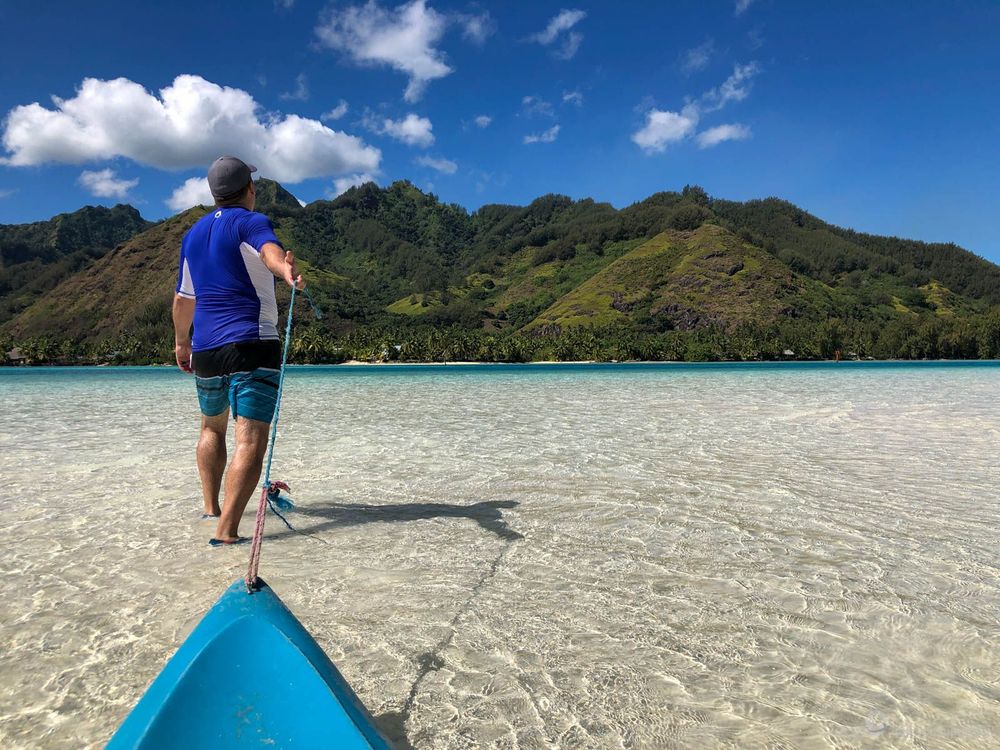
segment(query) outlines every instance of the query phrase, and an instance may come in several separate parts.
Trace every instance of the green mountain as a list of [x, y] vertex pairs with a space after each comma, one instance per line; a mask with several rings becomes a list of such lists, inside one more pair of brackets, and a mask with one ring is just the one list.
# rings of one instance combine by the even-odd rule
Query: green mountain
[[[626, 208], [549, 194], [525, 206], [489, 205], [471, 213], [401, 181], [382, 189], [371, 183], [304, 207], [276, 182], [258, 182], [258, 209], [270, 215], [285, 247], [296, 252], [317, 301], [326, 314], [322, 323], [300, 317], [292, 352], [301, 361], [337, 360], [345, 357], [427, 359], [699, 359], [846, 356], [905, 357], [1000, 356], [1000, 268], [959, 247], [861, 234], [829, 225], [786, 202], [774, 199], [741, 203], [713, 199], [697, 186], [658, 194]], [[42, 360], [53, 352], [98, 358], [117, 351], [119, 360], [170, 360], [169, 314], [180, 238], [206, 208], [191, 210], [136, 235], [40, 292], [17, 288], [22, 309], [0, 326], [0, 339], [25, 346]], [[0, 237], [23, 230], [18, 227], [0, 227]]]
[[85, 268], [116, 246], [152, 226], [132, 206], [118, 205], [112, 208], [87, 206], [72, 213], [59, 215], [47, 221], [18, 225], [0, 225], [0, 325], [8, 321], [64, 279]]
[[794, 272], [773, 256], [746, 243], [718, 225], [705, 224], [690, 232], [667, 230], [621, 256], [551, 305], [526, 326], [527, 330], [550, 326], [593, 325], [636, 323], [664, 330], [688, 330], [711, 324], [728, 328], [747, 321], [766, 325], [788, 316], [807, 316], [817, 320], [833, 312], [832, 291], [813, 280]]

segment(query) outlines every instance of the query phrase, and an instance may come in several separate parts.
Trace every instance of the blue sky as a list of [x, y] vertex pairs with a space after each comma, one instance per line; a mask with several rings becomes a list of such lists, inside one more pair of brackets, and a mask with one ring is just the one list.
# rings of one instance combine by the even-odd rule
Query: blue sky
[[203, 197], [206, 164], [223, 152], [243, 156], [306, 202], [334, 195], [351, 183], [370, 178], [383, 185], [404, 178], [470, 210], [495, 202], [524, 204], [547, 192], [592, 198], [622, 207], [656, 192], [698, 183], [716, 197], [740, 200], [771, 196], [785, 198], [832, 223], [870, 232], [956, 243], [1000, 263], [1000, 44], [1000, 2], [806, 2], [747, 0], [693, 2], [447, 2], [443, 0], [315, 2], [287, 0], [144, 4], [104, 1], [43, 3], [7, 0], [0, 7], [0, 113], [0, 223], [35, 221], [88, 204], [130, 202], [148, 218], [159, 219]]

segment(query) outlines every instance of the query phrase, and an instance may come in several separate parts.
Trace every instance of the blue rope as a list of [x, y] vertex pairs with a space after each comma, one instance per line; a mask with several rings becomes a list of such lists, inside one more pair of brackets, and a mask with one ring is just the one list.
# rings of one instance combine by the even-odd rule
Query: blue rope
[[270, 442], [263, 485], [265, 488], [270, 486], [269, 476], [271, 467], [282, 394], [285, 371], [291, 336], [291, 331], [296, 290], [293, 284], [291, 291], [291, 299], [287, 318], [285, 335], [279, 379], [275, 412], [271, 427]]
[[[271, 426], [267, 460], [262, 487], [267, 490], [266, 495], [268, 505], [271, 510], [285, 525], [289, 530], [296, 531], [284, 516], [278, 509], [288, 510], [293, 507], [291, 501], [280, 495], [280, 487], [272, 487], [270, 479], [270, 472], [272, 463], [286, 367], [291, 338], [293, 315], [296, 293], [294, 284], [291, 289], [291, 296], [286, 326], [274, 415]], [[322, 313], [307, 289], [302, 289], [317, 319], [322, 319]]]
[[321, 320], [323, 316], [321, 311], [314, 301], [309, 291], [306, 287], [303, 291], [312, 310], [317, 320]]
[[[291, 502], [280, 496], [279, 489], [271, 486], [270, 474], [276, 437], [277, 428], [287, 360], [290, 343], [296, 289], [294, 284], [291, 289], [291, 297], [287, 319], [281, 364], [280, 369], [274, 417], [272, 421], [267, 460], [262, 487], [266, 488], [268, 505], [272, 512], [291, 530], [296, 531], [289, 522], [275, 506], [279, 506], [286, 510], [292, 507]], [[311, 296], [306, 292], [307, 298], [318, 315], [318, 309], [312, 301]]]

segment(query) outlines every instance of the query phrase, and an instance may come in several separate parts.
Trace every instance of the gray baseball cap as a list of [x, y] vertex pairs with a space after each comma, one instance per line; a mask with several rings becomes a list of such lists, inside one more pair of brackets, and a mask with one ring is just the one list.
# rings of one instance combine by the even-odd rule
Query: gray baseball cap
[[234, 195], [243, 189], [251, 179], [251, 173], [256, 172], [257, 168], [244, 162], [235, 156], [221, 156], [209, 168], [207, 178], [212, 195], [217, 199], [223, 199]]

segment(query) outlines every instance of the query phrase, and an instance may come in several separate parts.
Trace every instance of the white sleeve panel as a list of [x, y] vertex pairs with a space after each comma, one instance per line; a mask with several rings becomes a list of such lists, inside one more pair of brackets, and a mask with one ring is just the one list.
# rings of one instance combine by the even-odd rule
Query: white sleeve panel
[[185, 298], [194, 299], [196, 295], [187, 260], [183, 259], [181, 274], [181, 282], [177, 294]]

